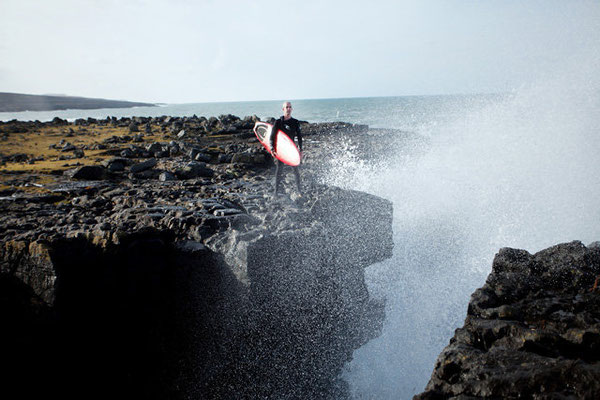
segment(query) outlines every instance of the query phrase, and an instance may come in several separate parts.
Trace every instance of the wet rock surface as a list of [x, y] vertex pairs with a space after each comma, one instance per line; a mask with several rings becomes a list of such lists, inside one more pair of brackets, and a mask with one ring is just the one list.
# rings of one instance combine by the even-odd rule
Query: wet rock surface
[[414, 399], [491, 398], [579, 399], [596, 399], [600, 397], [600, 293], [598, 283], [600, 272], [600, 246], [597, 241], [586, 247], [579, 241], [554, 246], [533, 255], [523, 250], [504, 248], [495, 257], [492, 271], [483, 287], [475, 291], [471, 298], [464, 326], [457, 330], [449, 345], [439, 355], [431, 379], [423, 393], [417, 395]]
[[[84, 152], [82, 164], [51, 172], [44, 180], [30, 172], [4, 172], [4, 187], [0, 195], [0, 306], [4, 314], [2, 341], [6, 362], [13, 366], [9, 381], [25, 392], [73, 396], [83, 390], [89, 395], [110, 396], [117, 393], [136, 398], [340, 398], [348, 396], [339, 372], [354, 350], [379, 333], [383, 319], [383, 304], [370, 300], [364, 281], [363, 268], [392, 255], [392, 203], [371, 195], [320, 184], [333, 141], [351, 143], [354, 157], [366, 156], [388, 136], [369, 133], [366, 127], [342, 123], [304, 124], [306, 161], [302, 166], [303, 193], [297, 193], [288, 173], [283, 196], [273, 197], [273, 162], [253, 137], [254, 118], [220, 117], [175, 117], [64, 121], [56, 119], [49, 124], [15, 122], [3, 124], [9, 140], [15, 129], [32, 131], [51, 125], [88, 136], [100, 125], [118, 126], [128, 131], [95, 144], [73, 145]], [[141, 131], [163, 131], [165, 140], [145, 143]], [[86, 155], [92, 146], [102, 153]], [[49, 150], [62, 152], [65, 143]], [[22, 385], [35, 380], [39, 385]], [[3, 158], [9, 167], [12, 159]]]

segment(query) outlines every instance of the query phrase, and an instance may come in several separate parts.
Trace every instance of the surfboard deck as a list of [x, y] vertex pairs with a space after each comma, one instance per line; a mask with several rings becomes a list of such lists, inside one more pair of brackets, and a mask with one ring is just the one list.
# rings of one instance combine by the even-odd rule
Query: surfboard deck
[[[278, 129], [276, 141], [276, 158], [280, 161], [291, 166], [299, 166], [301, 159], [301, 155], [296, 145], [290, 137], [282, 131]], [[271, 153], [271, 149], [269, 141], [269, 137], [273, 127], [271, 124], [264, 122], [256, 121], [254, 128], [254, 132], [260, 143]]]

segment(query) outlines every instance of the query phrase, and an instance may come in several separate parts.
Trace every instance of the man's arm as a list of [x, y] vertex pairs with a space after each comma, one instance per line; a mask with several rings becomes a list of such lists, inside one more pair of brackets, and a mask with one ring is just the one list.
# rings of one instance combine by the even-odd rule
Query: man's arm
[[273, 125], [269, 138], [269, 141], [271, 150], [271, 154], [275, 154], [276, 139], [277, 133], [280, 128], [279, 129], [280, 123], [279, 119], [278, 121], [277, 119]]
[[297, 133], [298, 147], [300, 151], [301, 153], [302, 151], [302, 135], [299, 121], [297, 124]]

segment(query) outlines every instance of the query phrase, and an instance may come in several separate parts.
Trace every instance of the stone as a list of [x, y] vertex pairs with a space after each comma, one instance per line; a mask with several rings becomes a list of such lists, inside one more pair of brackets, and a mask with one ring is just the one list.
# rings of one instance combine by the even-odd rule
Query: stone
[[65, 172], [65, 175], [69, 176], [72, 180], [103, 180], [106, 176], [106, 170], [101, 166], [84, 166], [71, 170]]
[[155, 142], [150, 145], [149, 144], [146, 148], [146, 150], [151, 153], [161, 152], [163, 149], [162, 145], [159, 143]]
[[73, 152], [74, 159], [75, 158], [84, 158], [85, 156], [85, 154], [83, 150], [81, 149], [75, 149]]
[[130, 167], [130, 171], [133, 173], [137, 173], [153, 168], [157, 165], [157, 160], [153, 158], [143, 162], [135, 164]]
[[236, 163], [256, 165], [264, 165], [267, 160], [265, 154], [245, 153], [237, 153], [232, 156], [231, 161], [232, 163]]
[[128, 162], [126, 159], [122, 158], [113, 157], [113, 158], [106, 160], [102, 162], [102, 165], [106, 167], [107, 171], [112, 172], [119, 172], [124, 171], [126, 166], [127, 166]]
[[597, 310], [600, 303], [600, 288], [597, 283], [600, 276], [600, 248], [593, 246], [586, 247], [579, 241], [552, 246], [533, 255], [523, 250], [505, 248], [500, 250], [493, 262], [492, 271], [483, 287], [475, 291], [471, 298], [464, 326], [458, 330], [437, 359], [432, 376], [423, 393], [413, 398], [420, 399], [464, 397], [475, 398], [518, 398], [526, 394], [531, 398], [600, 398], [600, 329]]
[[163, 182], [168, 181], [172, 181], [177, 180], [177, 177], [173, 174], [167, 171], [163, 171], [165, 172], [161, 172], [159, 176], [159, 180]]
[[66, 152], [73, 151], [77, 149], [73, 144], [69, 143], [65, 143], [61, 149], [62, 152]]
[[213, 158], [209, 155], [204, 153], [198, 152], [193, 159], [196, 161], [207, 163], [211, 161], [212, 159]]
[[136, 155], [134, 153], [131, 149], [127, 148], [129, 149], [125, 149], [120, 152], [120, 156], [124, 158], [132, 158]]
[[210, 177], [214, 176], [214, 171], [206, 166], [206, 164], [197, 162], [189, 162], [186, 166], [179, 170], [175, 171], [175, 176], [176, 175], [181, 179], [191, 179], [201, 177]]
[[129, 125], [129, 132], [133, 133], [135, 132], [139, 132], [139, 127], [137, 123], [133, 122]]

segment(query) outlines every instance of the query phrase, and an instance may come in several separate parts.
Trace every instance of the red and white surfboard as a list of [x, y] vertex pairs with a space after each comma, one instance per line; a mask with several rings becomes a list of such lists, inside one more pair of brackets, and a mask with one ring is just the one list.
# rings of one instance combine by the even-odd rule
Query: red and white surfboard
[[[278, 129], [276, 141], [276, 158], [287, 165], [294, 166], [299, 166], [301, 159], [301, 155], [296, 145], [291, 138], [282, 131]], [[259, 121], [255, 123], [254, 132], [261, 144], [270, 152], [271, 150], [269, 139], [273, 127], [274, 126], [268, 123]]]

